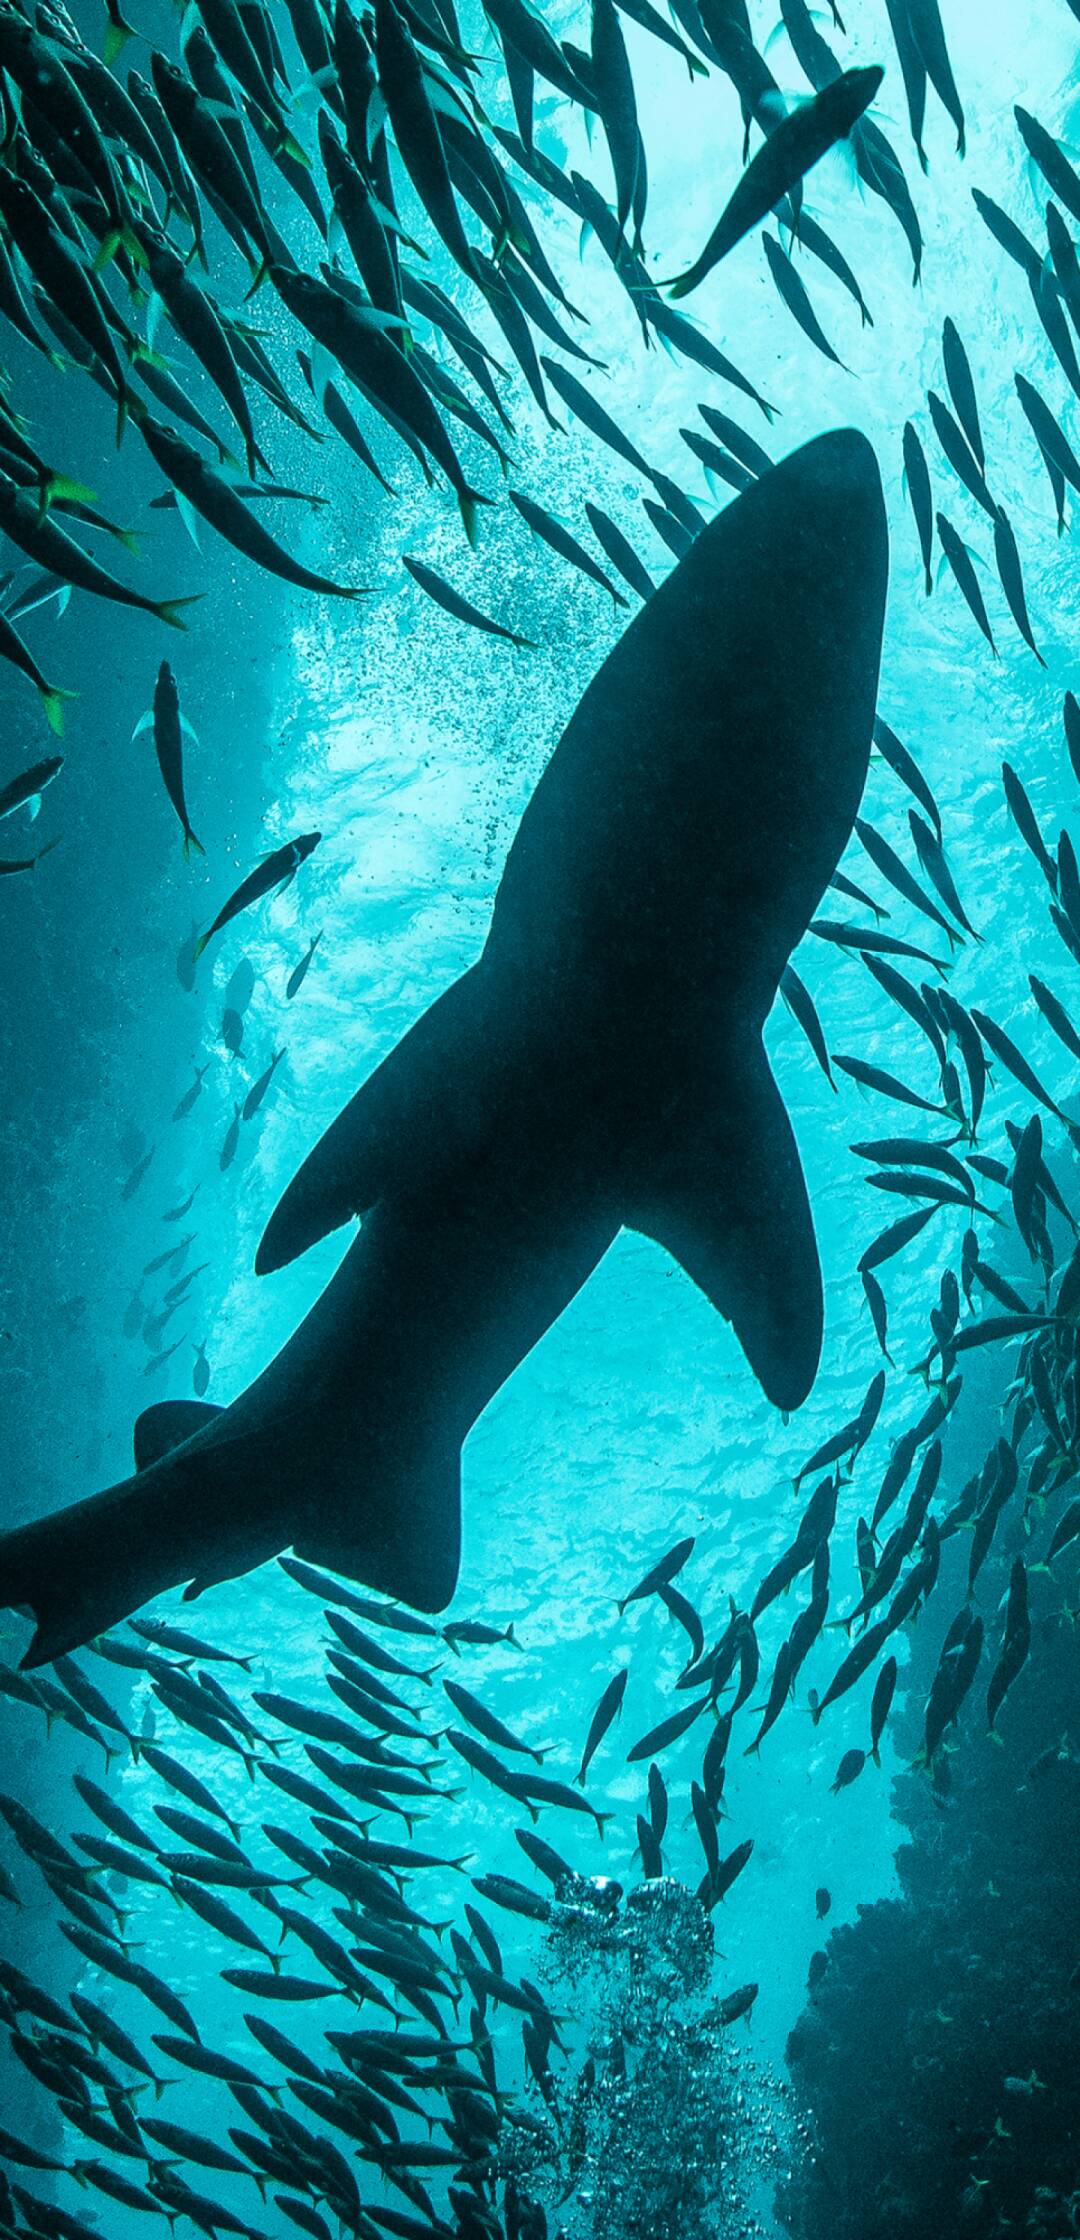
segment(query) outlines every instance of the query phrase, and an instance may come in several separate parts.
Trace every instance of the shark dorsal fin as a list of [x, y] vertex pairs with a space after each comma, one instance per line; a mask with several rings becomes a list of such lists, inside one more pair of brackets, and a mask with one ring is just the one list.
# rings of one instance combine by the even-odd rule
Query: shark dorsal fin
[[133, 1431], [134, 1460], [137, 1472], [147, 1469], [203, 1428], [223, 1412], [221, 1408], [205, 1401], [193, 1400], [173, 1400], [153, 1404], [142, 1412], [136, 1420]]

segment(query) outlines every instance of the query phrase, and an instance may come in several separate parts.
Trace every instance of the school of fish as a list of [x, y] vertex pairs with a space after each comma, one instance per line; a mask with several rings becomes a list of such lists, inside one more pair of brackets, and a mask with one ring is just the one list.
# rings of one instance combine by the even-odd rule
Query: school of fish
[[[710, 1918], [754, 1863], [753, 1833], [724, 1827], [726, 1770], [805, 1702], [815, 1733], [856, 1689], [861, 1730], [834, 1763], [836, 1793], [878, 1770], [909, 1629], [966, 1556], [924, 1716], [921, 1763], [933, 1781], [951, 1749], [997, 1733], [1039, 1627], [1068, 1614], [1080, 1551], [1080, 1219], [1061, 1154], [1080, 1147], [1080, 1123], [1048, 1089], [1026, 1045], [948, 985], [954, 955], [979, 939], [950, 866], [945, 820], [919, 762], [879, 712], [873, 745], [907, 803], [907, 859], [863, 816], [832, 889], [861, 915], [815, 919], [810, 937], [865, 967], [914, 1061], [898, 1073], [831, 1044], [805, 980], [789, 964], [780, 991], [832, 1090], [853, 1082], [876, 1117], [850, 1151], [892, 1213], [857, 1265], [882, 1364], [851, 1416], [800, 1465], [788, 1544], [740, 1601], [716, 1610], [691, 1596], [693, 1539], [671, 1546], [618, 1603], [662, 1613], [685, 1653], [645, 1732], [617, 1734], [632, 1671], [613, 1622], [612, 1675], [549, 1773], [544, 1742], [503, 1723], [490, 1662], [516, 1642], [482, 1620], [436, 1624], [287, 1556], [280, 1567], [325, 1625], [320, 1683], [303, 1700], [250, 1684], [250, 1657], [159, 1616], [140, 1618], [37, 1671], [0, 1670], [0, 1690], [36, 1738], [57, 1724], [87, 1752], [72, 1782], [81, 1824], [49, 1829], [4, 1791], [0, 1899], [18, 1908], [44, 1883], [82, 1971], [66, 2002], [3, 1960], [0, 2005], [14, 2055], [67, 2126], [64, 2158], [0, 2126], [0, 2233], [101, 2240], [41, 2182], [206, 2232], [264, 2235], [271, 2191], [278, 2232], [544, 2240], [540, 2171], [567, 2172], [569, 2114], [558, 2083], [563, 2021], [537, 1983], [505, 1960], [490, 1909], [539, 1934], [595, 1875], [536, 1832], [541, 1813], [596, 1841], [610, 1816], [593, 1797], [605, 1765], [640, 1769], [635, 1845], [644, 1881], [663, 1879], [671, 1814], [694, 1827], [698, 1905]], [[697, 503], [644, 459], [586, 385], [585, 323], [551, 268], [529, 209], [553, 199], [594, 235], [652, 336], [732, 393], [680, 433], [711, 487], [743, 491], [772, 461], [733, 410], [773, 413], [756, 386], [676, 304], [757, 227], [776, 294], [812, 345], [836, 360], [799, 269], [816, 257], [870, 320], [859, 279], [803, 202], [804, 179], [839, 140], [903, 232], [917, 281], [924, 247], [900, 157], [872, 115], [883, 67], [847, 69], [802, 0], [782, 0], [780, 15], [813, 97], [789, 111], [740, 0], [590, 0], [588, 47], [557, 38], [528, 0], [484, 0], [495, 60], [472, 52], [450, 0], [287, 0], [287, 24], [262, 0], [195, 0], [171, 57], [155, 48], [126, 68], [134, 27], [111, 0], [100, 56], [58, 0], [0, 4], [0, 314], [31, 348], [94, 382], [114, 410], [117, 442], [145, 444], [173, 505], [259, 567], [318, 597], [363, 598], [302, 560], [264, 525], [264, 506], [306, 497], [274, 481], [274, 417], [348, 453], [384, 490], [416, 474], [453, 493], [466, 539], [484, 538], [493, 499], [620, 606], [651, 596], [654, 574], [600, 505], [572, 528], [511, 483], [516, 381], [553, 422], [552, 399], [641, 479], [649, 522], [676, 559], [705, 523]], [[52, 733], [63, 734], [65, 697], [18, 627], [83, 595], [145, 609], [159, 624], [200, 627], [188, 597], [145, 592], [100, 557], [102, 536], [134, 554], [73, 461], [55, 465], [7, 384], [0, 389], [0, 528], [11, 546], [0, 608], [0, 654], [35, 686]], [[983, 515], [1007, 615], [1035, 661], [1045, 666], [963, 336], [945, 319], [937, 380], [896, 435], [927, 596], [949, 575], [992, 659], [998, 648], [978, 569], [950, 512], [961, 487]], [[745, 145], [717, 159], [720, 216], [691, 268], [654, 281], [643, 262], [649, 181], [621, 18], [737, 89]], [[1040, 185], [1032, 231], [974, 186], [976, 219], [1029, 281], [1033, 313], [1071, 393], [1080, 399], [1080, 173], [1040, 119], [1018, 106], [1015, 126]], [[1030, 1029], [1080, 1061], [1080, 1009], [1061, 991], [1080, 956], [1080, 872], [1070, 832], [1044, 833], [1019, 774], [1004, 761], [1000, 781], [1018, 841], [1015, 875], [1039, 880], [1064, 967], [1061, 986], [1030, 974]], [[153, 1377], [186, 1348], [196, 1400], [212, 1385], [207, 1339], [168, 1333], [197, 1297], [195, 1193], [171, 1207], [123, 1322]], [[240, 2000], [250, 2059], [218, 2049], [127, 1928], [167, 1899], [197, 1924]], [[931, 1223], [951, 1240], [917, 1366], [923, 1389], [887, 1455], [875, 1435], [890, 1375], [888, 1275]], [[965, 117], [935, 0], [889, 0], [888, 15], [918, 163], [931, 92], [965, 144]], [[432, 1806], [481, 1787], [514, 1822], [528, 1881], [419, 1847]], [[1007, 1361], [1007, 1398], [981, 1468], [950, 1487], [946, 1446], [968, 1354], [987, 1347]], [[144, 721], [185, 850], [201, 851], [187, 806], [185, 748], [197, 747], [171, 666], [161, 662]], [[537, 88], [595, 119], [608, 153], [614, 200], [543, 152], [533, 113]], [[258, 861], [180, 954], [181, 978], [232, 922], [298, 876], [322, 837], [311, 830]], [[1050, 487], [1052, 538], [1080, 475], [1059, 411], [1019, 369], [1014, 398]], [[528, 652], [528, 640], [415, 555], [408, 575], [447, 616]], [[0, 819], [63, 800], [57, 752], [0, 784]], [[284, 1045], [250, 1079], [219, 1151], [222, 1173], [272, 1089]], [[398, 178], [457, 274], [453, 296], [435, 284], [399, 210]], [[227, 987], [219, 1042], [238, 1061], [255, 977], [244, 959]], [[266, 290], [287, 322], [302, 400], [255, 330]], [[244, 1767], [251, 1807], [239, 1822], [204, 1776], [209, 1751]], [[1063, 694], [1061, 780], [1080, 784], [1080, 702]], [[516, 133], [485, 113], [485, 76], [496, 66], [510, 89]], [[123, 1198], [141, 1188], [156, 1147], [131, 1131]], [[286, 1005], [321, 961], [318, 931], [288, 969]], [[498, 470], [481, 492], [460, 455], [464, 433]], [[34, 871], [58, 836], [0, 860], [1, 875]], [[751, 1982], [718, 2003], [724, 2030], [753, 2013]], [[1005, 1518], [1023, 1515], [1026, 1540], [999, 1578]], [[180, 344], [215, 392], [205, 409], [172, 352]], [[997, 1086], [1029, 1108], [992, 1133]], [[466, 1686], [463, 1654], [483, 1653], [488, 1695]], [[198, 1104], [209, 1057], [171, 1116], [182, 1125]], [[918, 940], [884, 929], [896, 907], [924, 925]], [[137, 1725], [111, 1700], [109, 1668], [138, 1708]], [[460, 1924], [448, 1876], [473, 1884]], [[835, 1528], [857, 1509], [853, 1548]]]

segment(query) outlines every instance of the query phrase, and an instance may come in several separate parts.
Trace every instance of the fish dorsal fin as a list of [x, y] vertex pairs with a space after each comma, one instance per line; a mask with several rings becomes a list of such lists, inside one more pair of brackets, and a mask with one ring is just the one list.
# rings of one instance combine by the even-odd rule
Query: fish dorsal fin
[[371, 1076], [320, 1139], [280, 1199], [259, 1245], [255, 1272], [268, 1273], [291, 1261], [328, 1233], [366, 1211], [392, 1186], [409, 1187], [428, 1180], [466, 1144], [483, 1114], [491, 1068], [490, 1038], [485, 1035], [479, 966], [474, 966], [439, 997]]
[[200, 1400], [174, 1400], [152, 1404], [137, 1417], [133, 1431], [134, 1460], [137, 1471], [146, 1470], [224, 1412], [220, 1407]]
[[738, 1068], [711, 1053], [699, 1078], [682, 1085], [661, 1116], [656, 1161], [625, 1221], [659, 1243], [675, 1258], [733, 1327], [749, 1363], [769, 1400], [785, 1411], [801, 1406], [812, 1385], [820, 1356], [823, 1316], [821, 1272], [806, 1189], [790, 1122], [757, 1037]]

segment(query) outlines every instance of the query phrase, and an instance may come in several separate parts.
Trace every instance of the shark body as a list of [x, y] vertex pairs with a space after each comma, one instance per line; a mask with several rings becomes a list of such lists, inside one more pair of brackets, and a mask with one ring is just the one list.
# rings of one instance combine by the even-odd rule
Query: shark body
[[487, 1402], [574, 1296], [624, 1225], [651, 1236], [675, 1256], [731, 1324], [768, 1399], [790, 1411], [810, 1392], [822, 1342], [822, 1285], [811, 1216], [793, 1133], [762, 1048], [762, 1029], [786, 963], [821, 898], [853, 827], [869, 761], [884, 613], [888, 549], [878, 468], [865, 438], [844, 430], [816, 439], [763, 476], [701, 533], [601, 666], [540, 778], [510, 849], [481, 957], [421, 1017], [321, 1139], [283, 1196], [261, 1243], [256, 1267], [267, 1273], [357, 1214], [363, 1225], [325, 1291], [269, 1368], [226, 1410], [166, 1402], [138, 1420], [134, 1477], [0, 1538], [0, 1603], [30, 1608], [38, 1627], [25, 1663], [44, 1662], [184, 1581], [192, 1593], [286, 1548], [431, 1612], [450, 1600], [460, 1568], [460, 1446]]

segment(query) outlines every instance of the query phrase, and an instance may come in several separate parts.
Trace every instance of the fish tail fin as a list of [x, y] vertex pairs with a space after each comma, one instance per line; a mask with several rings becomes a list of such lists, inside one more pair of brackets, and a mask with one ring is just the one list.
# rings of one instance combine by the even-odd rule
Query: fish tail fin
[[192, 849], [200, 856], [205, 857], [206, 851], [190, 826], [184, 830], [183, 841], [183, 851], [185, 860], [189, 859]]
[[96, 492], [76, 479], [54, 470], [48, 470], [41, 486], [42, 507], [46, 511], [57, 499], [86, 504], [94, 504]]
[[112, 261], [121, 245], [124, 231], [118, 226], [113, 226], [103, 237], [93, 260], [91, 269], [94, 276], [100, 276]]
[[63, 701], [76, 699], [77, 695], [72, 691], [52, 686], [46, 686], [40, 689], [40, 695], [47, 722], [55, 737], [62, 738], [64, 734], [64, 720]]
[[261, 288], [268, 277], [275, 260], [272, 255], [263, 254], [253, 276], [252, 282], [245, 294], [244, 301], [249, 302]]
[[210, 937], [209, 932], [198, 937], [193, 946], [193, 961], [197, 962], [203, 953], [208, 944]]
[[103, 59], [106, 65], [111, 71], [128, 40], [135, 36], [134, 30], [118, 12], [110, 20], [106, 30], [103, 49]]
[[186, 629], [187, 624], [181, 617], [181, 610], [197, 602], [204, 595], [196, 594], [184, 597], [155, 603], [152, 610], [160, 621], [172, 627], [182, 630]]
[[132, 226], [125, 224], [120, 232], [120, 245], [133, 264], [139, 269], [145, 272], [148, 268], [148, 259], [146, 250]]
[[470, 547], [475, 549], [477, 528], [476, 508], [493, 502], [467, 485], [458, 492], [458, 501], [465, 533]]

